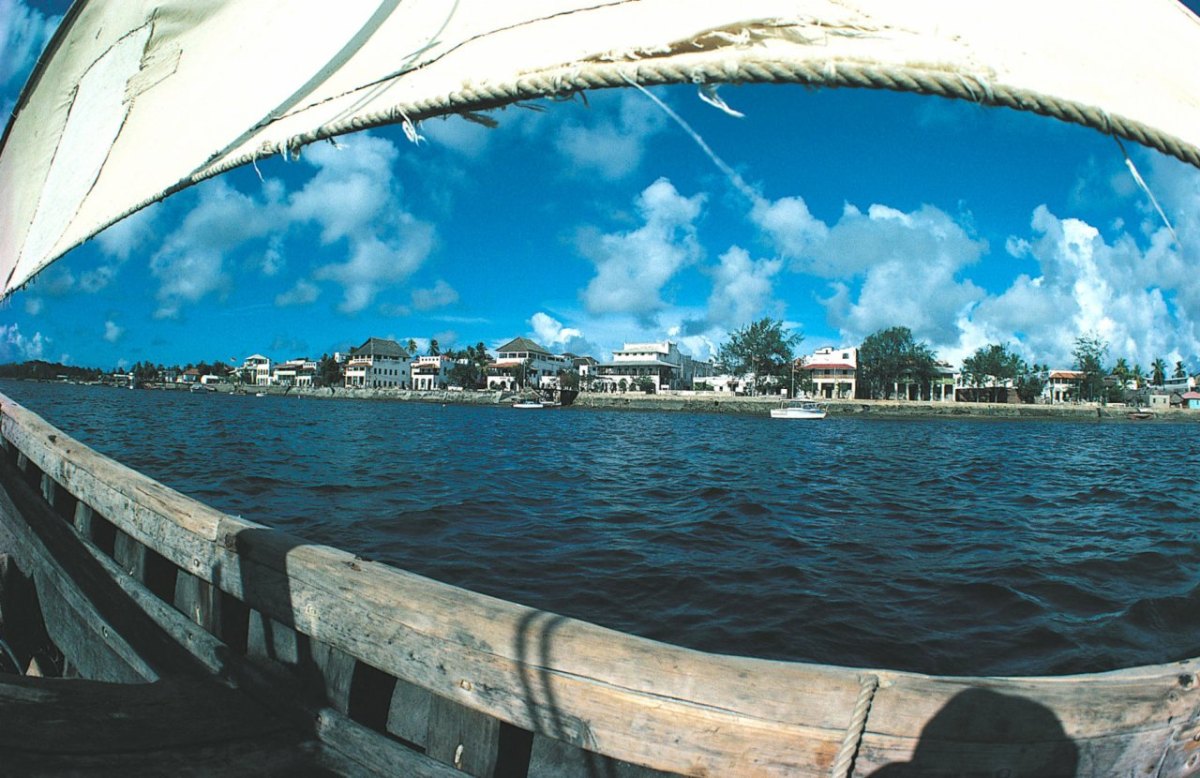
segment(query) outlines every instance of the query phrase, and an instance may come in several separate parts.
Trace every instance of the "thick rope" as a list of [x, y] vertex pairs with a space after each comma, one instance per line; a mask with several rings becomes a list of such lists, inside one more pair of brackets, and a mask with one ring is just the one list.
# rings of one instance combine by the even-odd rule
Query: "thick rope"
[[1014, 90], [955, 72], [908, 68], [884, 68], [858, 63], [823, 63], [748, 58], [698, 62], [691, 58], [680, 57], [667, 61], [642, 60], [631, 63], [589, 63], [546, 72], [511, 82], [470, 85], [455, 93], [415, 103], [398, 105], [376, 112], [338, 121], [203, 171], [204, 178], [255, 159], [340, 134], [396, 122], [412, 122], [443, 115], [496, 108], [524, 100], [563, 95], [585, 90], [628, 86], [631, 81], [646, 86], [679, 83], [793, 83], [812, 86], [874, 88], [941, 96], [1032, 112], [1092, 128], [1146, 145], [1200, 168], [1200, 151], [1175, 137], [1162, 134], [1138, 122], [1111, 115], [1102, 110], [1022, 90]]
[[562, 97], [590, 89], [628, 87], [631, 82], [646, 86], [680, 83], [792, 83], [809, 86], [874, 88], [941, 96], [1027, 111], [1094, 129], [1153, 148], [1200, 169], [1200, 150], [1175, 137], [1158, 132], [1134, 120], [1108, 114], [1102, 110], [992, 83], [960, 73], [911, 68], [884, 68], [852, 62], [817, 63], [736, 55], [718, 62], [695, 60], [696, 55], [682, 55], [665, 62], [646, 59], [633, 62], [586, 62], [544, 72], [510, 82], [465, 86], [461, 91], [414, 103], [398, 104], [384, 110], [340, 120], [276, 143], [265, 143], [255, 151], [230, 158], [202, 170], [100, 225], [96, 232], [165, 197], [215, 175], [277, 153], [292, 152], [309, 143], [377, 126], [402, 123], [408, 128], [427, 118], [492, 109], [532, 99]]
[[865, 730], [867, 718], [876, 692], [879, 686], [879, 678], [871, 673], [860, 677], [860, 691], [840, 749], [833, 763], [830, 774], [831, 778], [847, 778], [852, 768]]

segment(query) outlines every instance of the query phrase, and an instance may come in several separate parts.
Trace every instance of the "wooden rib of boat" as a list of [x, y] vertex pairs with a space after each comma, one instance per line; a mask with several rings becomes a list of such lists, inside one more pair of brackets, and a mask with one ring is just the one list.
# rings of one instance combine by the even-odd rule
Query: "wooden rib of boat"
[[206, 673], [300, 730], [333, 772], [402, 775], [650, 776], [654, 775], [785, 776], [953, 774], [1020, 775], [1191, 775], [1200, 753], [1200, 661], [1190, 660], [1091, 675], [1031, 678], [957, 678], [715, 655], [656, 642], [446, 585], [216, 511], [87, 448], [1, 395], [3, 451], [0, 467], [0, 517], [16, 538], [15, 556], [34, 584], [42, 619], [71, 676], [127, 684], [162, 683]]

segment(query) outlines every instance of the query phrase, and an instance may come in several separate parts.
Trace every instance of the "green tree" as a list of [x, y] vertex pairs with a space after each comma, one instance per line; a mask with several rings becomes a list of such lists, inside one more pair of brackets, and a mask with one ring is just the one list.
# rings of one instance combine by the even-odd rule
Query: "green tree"
[[859, 349], [859, 396], [874, 398], [887, 398], [894, 393], [896, 385], [903, 379], [911, 380], [923, 385], [929, 385], [934, 374], [935, 355], [928, 345], [915, 340], [909, 328], [898, 326], [877, 331], [866, 338]]
[[328, 354], [323, 354], [318, 363], [315, 379], [316, 385], [322, 387], [340, 386], [344, 379], [342, 366]]
[[439, 344], [437, 338], [431, 338], [428, 351], [428, 356], [439, 356], [441, 352]]
[[1153, 385], [1161, 386], [1165, 383], [1167, 366], [1165, 361], [1160, 356], [1153, 361], [1151, 367], [1152, 371], [1150, 380]]
[[634, 387], [646, 394], [655, 394], [655, 384], [653, 380], [647, 376], [640, 376], [634, 380]]
[[1104, 397], [1104, 378], [1107, 372], [1104, 365], [1108, 350], [1108, 343], [1100, 338], [1098, 334], [1093, 333], [1077, 337], [1072, 353], [1076, 369], [1084, 374], [1080, 387], [1082, 400], [1095, 401]]
[[962, 368], [964, 377], [971, 386], [979, 388], [986, 387], [990, 389], [989, 402], [997, 402], [997, 388], [1011, 382], [1015, 384], [1018, 378], [1027, 374], [1029, 370], [1023, 359], [1011, 351], [1006, 344], [991, 344], [976, 350], [974, 354], [963, 361]]
[[717, 360], [723, 371], [735, 375], [753, 374], [755, 392], [759, 394], [772, 378], [787, 377], [794, 358], [794, 349], [803, 340], [803, 336], [784, 329], [782, 322], [766, 317], [730, 334], [730, 340], [720, 346]]
[[1177, 379], [1186, 377], [1186, 370], [1182, 361], [1176, 361], [1175, 368], [1172, 377]]

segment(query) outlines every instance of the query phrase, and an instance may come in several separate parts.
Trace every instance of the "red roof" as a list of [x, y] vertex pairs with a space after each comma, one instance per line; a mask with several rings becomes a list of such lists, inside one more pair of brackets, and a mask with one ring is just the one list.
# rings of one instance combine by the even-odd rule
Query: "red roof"
[[1200, 392], [1193, 391], [1189, 391], [1181, 395], [1182, 399], [1187, 400], [1200, 400]]

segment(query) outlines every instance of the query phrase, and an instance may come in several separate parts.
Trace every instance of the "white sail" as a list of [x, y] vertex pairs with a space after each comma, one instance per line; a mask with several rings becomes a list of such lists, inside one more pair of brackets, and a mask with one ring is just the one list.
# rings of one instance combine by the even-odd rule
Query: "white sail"
[[126, 0], [105, 2], [78, 1], [45, 52], [19, 101], [0, 148], [0, 292], [4, 297], [62, 254], [133, 211], [221, 171], [316, 140], [372, 126], [485, 109], [518, 101], [633, 83], [778, 82], [894, 89], [950, 96], [1041, 113], [1131, 139], [1200, 166], [1200, 20], [1175, 0], [923, 0], [746, 0], [712, 3], [679, 0], [348, 0], [334, 4], [315, 0]]

